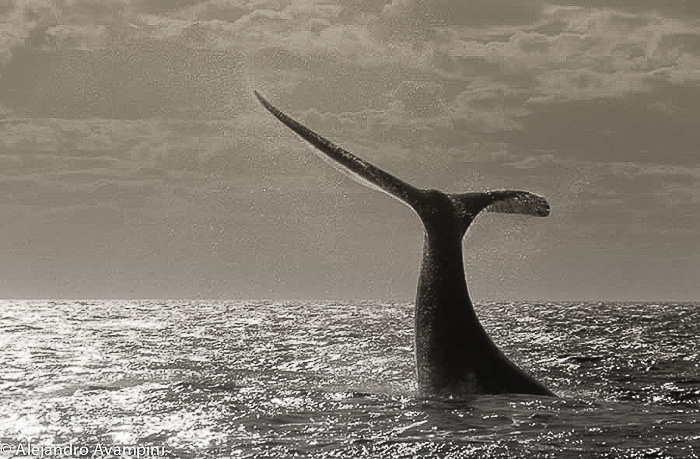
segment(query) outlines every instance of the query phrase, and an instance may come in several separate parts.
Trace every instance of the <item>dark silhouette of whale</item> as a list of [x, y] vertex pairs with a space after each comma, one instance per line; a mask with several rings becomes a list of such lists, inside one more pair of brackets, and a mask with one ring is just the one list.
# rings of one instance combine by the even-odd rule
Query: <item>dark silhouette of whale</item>
[[270, 103], [259, 92], [253, 91], [262, 105], [283, 123], [322, 153], [324, 157], [362, 183], [381, 190], [407, 204], [418, 214], [424, 226], [425, 233], [422, 265], [419, 279], [415, 309], [415, 351], [417, 376], [421, 394], [429, 396], [464, 396], [472, 394], [516, 393], [554, 396], [552, 392], [519, 368], [506, 357], [491, 340], [478, 320], [467, 290], [462, 252], [462, 239], [474, 219], [482, 210], [540, 216], [548, 216], [550, 208], [546, 200], [538, 195], [523, 191], [504, 190], [476, 193], [454, 194], [416, 188], [343, 149], [286, 115]]

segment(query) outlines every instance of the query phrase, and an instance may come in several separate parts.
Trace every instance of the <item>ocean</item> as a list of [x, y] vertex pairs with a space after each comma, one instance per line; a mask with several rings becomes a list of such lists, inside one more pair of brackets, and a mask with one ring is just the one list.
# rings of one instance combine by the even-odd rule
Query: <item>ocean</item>
[[416, 391], [413, 357], [413, 304], [370, 301], [344, 302], [280, 301], [132, 301], [120, 300], [66, 301], [0, 301], [0, 456], [71, 457], [272, 458], [666, 458], [697, 458], [700, 454], [700, 303], [545, 302], [477, 303], [476, 310], [490, 336], [509, 357], [558, 394], [557, 398], [505, 395], [453, 400], [421, 398]]

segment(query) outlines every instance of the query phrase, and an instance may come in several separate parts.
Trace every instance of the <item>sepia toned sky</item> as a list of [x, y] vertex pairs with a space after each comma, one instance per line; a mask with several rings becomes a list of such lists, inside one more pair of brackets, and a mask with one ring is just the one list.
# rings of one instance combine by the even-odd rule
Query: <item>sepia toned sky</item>
[[700, 300], [700, 2], [655, 0], [472, 0], [468, 1], [370, 0], [0, 0], [0, 272], [0, 298], [371, 298], [409, 300], [414, 297], [421, 255], [422, 227], [408, 207], [339, 175], [256, 102], [251, 91], [257, 88], [284, 111], [353, 152], [417, 186], [459, 192], [501, 188], [526, 189], [546, 196], [554, 210], [548, 219], [484, 214], [472, 226], [464, 244], [468, 284], [475, 300], [568, 299]]

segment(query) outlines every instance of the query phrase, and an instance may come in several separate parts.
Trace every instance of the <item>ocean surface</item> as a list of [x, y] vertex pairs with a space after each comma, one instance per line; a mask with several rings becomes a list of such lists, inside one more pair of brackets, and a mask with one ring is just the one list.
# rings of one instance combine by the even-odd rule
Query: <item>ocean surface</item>
[[[49, 457], [311, 458], [497, 458], [520, 457], [549, 458], [697, 458], [700, 454], [700, 304], [554, 303], [485, 303], [475, 307], [486, 329], [507, 355], [558, 394], [558, 399], [523, 396], [479, 396], [465, 400], [428, 399], [417, 396], [412, 352], [413, 306], [408, 303], [360, 302], [150, 301], [0, 301], [0, 457], [10, 457], [31, 447]], [[136, 448], [155, 447], [147, 455]]]

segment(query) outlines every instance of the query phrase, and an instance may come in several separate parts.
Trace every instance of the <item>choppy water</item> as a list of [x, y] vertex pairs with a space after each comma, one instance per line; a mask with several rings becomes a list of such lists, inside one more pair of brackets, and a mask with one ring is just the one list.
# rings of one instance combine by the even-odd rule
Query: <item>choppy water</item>
[[167, 457], [191, 458], [388, 457], [698, 457], [700, 453], [700, 304], [546, 303], [495, 303], [476, 307], [487, 330], [506, 353], [561, 396], [553, 399], [522, 396], [482, 396], [460, 401], [427, 400], [416, 396], [412, 349], [412, 305], [399, 303], [230, 302], [188, 301], [6, 301], [0, 303], [0, 443], [5, 445], [0, 457], [11, 457], [8, 448], [28, 440], [37, 445], [83, 445], [93, 454], [95, 445], [150, 445], [164, 447]]

